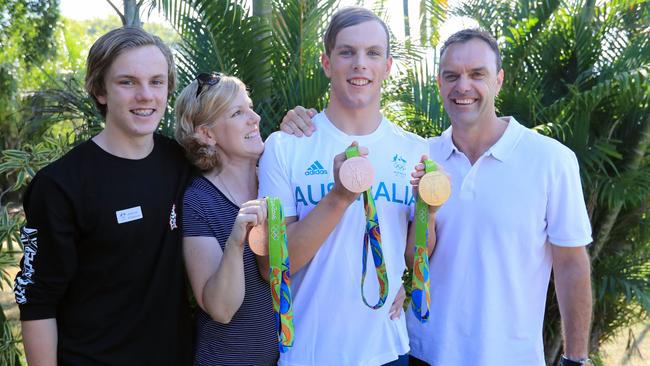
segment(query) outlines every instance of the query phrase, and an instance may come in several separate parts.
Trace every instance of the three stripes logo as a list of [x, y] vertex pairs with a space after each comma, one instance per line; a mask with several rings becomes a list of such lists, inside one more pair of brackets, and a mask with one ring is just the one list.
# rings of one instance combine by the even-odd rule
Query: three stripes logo
[[309, 166], [305, 172], [306, 177], [307, 176], [316, 175], [320, 175], [322, 174], [327, 175], [328, 173], [327, 171], [317, 159], [311, 166]]

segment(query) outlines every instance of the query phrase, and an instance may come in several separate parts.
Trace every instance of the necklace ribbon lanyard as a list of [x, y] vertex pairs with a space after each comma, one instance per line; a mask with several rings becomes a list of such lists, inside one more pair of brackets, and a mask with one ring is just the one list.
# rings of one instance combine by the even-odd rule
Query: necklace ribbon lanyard
[[288, 352], [289, 347], [293, 347], [294, 339], [294, 335], [292, 300], [290, 285], [290, 269], [285, 219], [280, 201], [277, 197], [267, 197], [268, 221], [269, 255], [270, 269], [270, 284], [277, 329], [280, 353]]
[[[366, 217], [366, 228], [364, 238], [362, 261], [361, 292], [363, 301], [365, 305], [373, 309], [378, 309], [382, 307], [386, 301], [389, 287], [381, 243], [381, 237], [376, 207], [372, 195], [371, 187], [363, 193], [364, 208]], [[371, 250], [376, 271], [377, 279], [379, 283], [379, 300], [373, 307], [368, 303], [365, 297], [363, 288], [367, 269], [367, 265], [368, 247], [370, 243]], [[344, 151], [347, 159], [361, 155], [357, 146], [351, 146]]]
[[[427, 322], [429, 318], [430, 294], [429, 261], [427, 247], [429, 208], [419, 193], [416, 204], [415, 219], [416, 231], [414, 251], [414, 259], [412, 279], [412, 310], [418, 320], [423, 323]], [[438, 170], [436, 165], [431, 159], [424, 162], [425, 168], [425, 174]], [[422, 300], [423, 294], [425, 299], [425, 312], [422, 316]]]

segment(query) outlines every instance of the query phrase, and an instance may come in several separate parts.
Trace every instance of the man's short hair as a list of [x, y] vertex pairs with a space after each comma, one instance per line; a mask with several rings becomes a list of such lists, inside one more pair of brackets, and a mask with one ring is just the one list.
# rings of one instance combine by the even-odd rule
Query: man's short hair
[[502, 63], [499, 48], [496, 39], [488, 32], [479, 28], [469, 28], [457, 32], [450, 36], [444, 43], [440, 52], [440, 61], [448, 47], [457, 43], [465, 43], [473, 39], [478, 39], [488, 44], [495, 54], [497, 73], [502, 67]]
[[[106, 105], [99, 103], [96, 96], [102, 96], [106, 94], [105, 77], [114, 60], [125, 51], [128, 50], [146, 46], [156, 46], [161, 52], [166, 59], [168, 70], [168, 95], [171, 95], [175, 87], [176, 81], [176, 77], [175, 66], [172, 53], [168, 46], [158, 37], [147, 32], [141, 28], [131, 27], [121, 27], [110, 31], [102, 36], [92, 45], [87, 58], [87, 65], [85, 83], [85, 90], [89, 93], [103, 117], [106, 117], [107, 109]], [[149, 60], [141, 60], [144, 64]]]
[[383, 28], [386, 34], [387, 47], [386, 52], [387, 57], [390, 53], [390, 36], [388, 28], [384, 21], [373, 12], [365, 8], [356, 6], [342, 8], [334, 14], [323, 37], [324, 46], [326, 55], [330, 56], [332, 50], [335, 46], [337, 34], [345, 28], [353, 26], [370, 21], [377, 21]]

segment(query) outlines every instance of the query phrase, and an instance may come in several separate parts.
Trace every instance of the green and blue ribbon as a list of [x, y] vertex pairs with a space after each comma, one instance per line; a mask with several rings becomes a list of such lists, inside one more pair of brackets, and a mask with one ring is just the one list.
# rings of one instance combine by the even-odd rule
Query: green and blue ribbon
[[268, 223], [270, 275], [269, 276], [279, 344], [279, 349], [282, 353], [287, 352], [289, 348], [293, 346], [295, 333], [294, 332], [293, 319], [292, 298], [290, 286], [290, 268], [288, 246], [284, 213], [279, 199], [275, 197], [267, 197]]
[[[418, 194], [416, 205], [415, 216], [416, 233], [414, 251], [414, 260], [412, 278], [412, 295], [411, 307], [414, 314], [419, 321], [423, 323], [427, 322], [429, 318], [430, 300], [429, 256], [427, 248], [429, 207]], [[425, 174], [438, 170], [436, 165], [431, 159], [424, 162], [425, 168]], [[423, 310], [426, 312], [422, 315]], [[423, 308], [423, 302], [425, 307]]]
[[[387, 298], [389, 287], [383, 253], [381, 243], [381, 236], [376, 207], [372, 196], [371, 187], [367, 191], [363, 192], [364, 207], [366, 218], [366, 224], [363, 247], [362, 262], [361, 291], [363, 301], [365, 305], [373, 309], [380, 309], [385, 303]], [[366, 299], [364, 292], [364, 285], [367, 269], [367, 259], [369, 246], [370, 246], [379, 285], [379, 297], [378, 302], [374, 306], [370, 305]], [[347, 159], [361, 155], [357, 146], [352, 146], [346, 149], [345, 153]]]

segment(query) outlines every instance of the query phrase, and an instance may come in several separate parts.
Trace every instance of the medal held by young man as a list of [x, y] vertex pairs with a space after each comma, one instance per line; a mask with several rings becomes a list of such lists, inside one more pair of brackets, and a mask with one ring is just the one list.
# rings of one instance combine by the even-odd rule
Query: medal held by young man
[[[381, 236], [377, 212], [372, 193], [371, 187], [374, 180], [374, 169], [368, 159], [360, 156], [359, 148], [356, 144], [345, 149], [346, 159], [341, 166], [339, 171], [339, 175], [342, 185], [351, 192], [358, 193], [362, 193], [366, 218], [366, 231], [364, 237], [362, 261], [361, 293], [364, 304], [373, 309], [380, 309], [384, 304], [388, 295], [389, 287], [384, 258], [381, 243]], [[379, 283], [379, 297], [378, 302], [374, 305], [370, 305], [365, 298], [363, 287], [367, 270], [367, 253], [370, 245], [376, 271], [377, 279]]]

